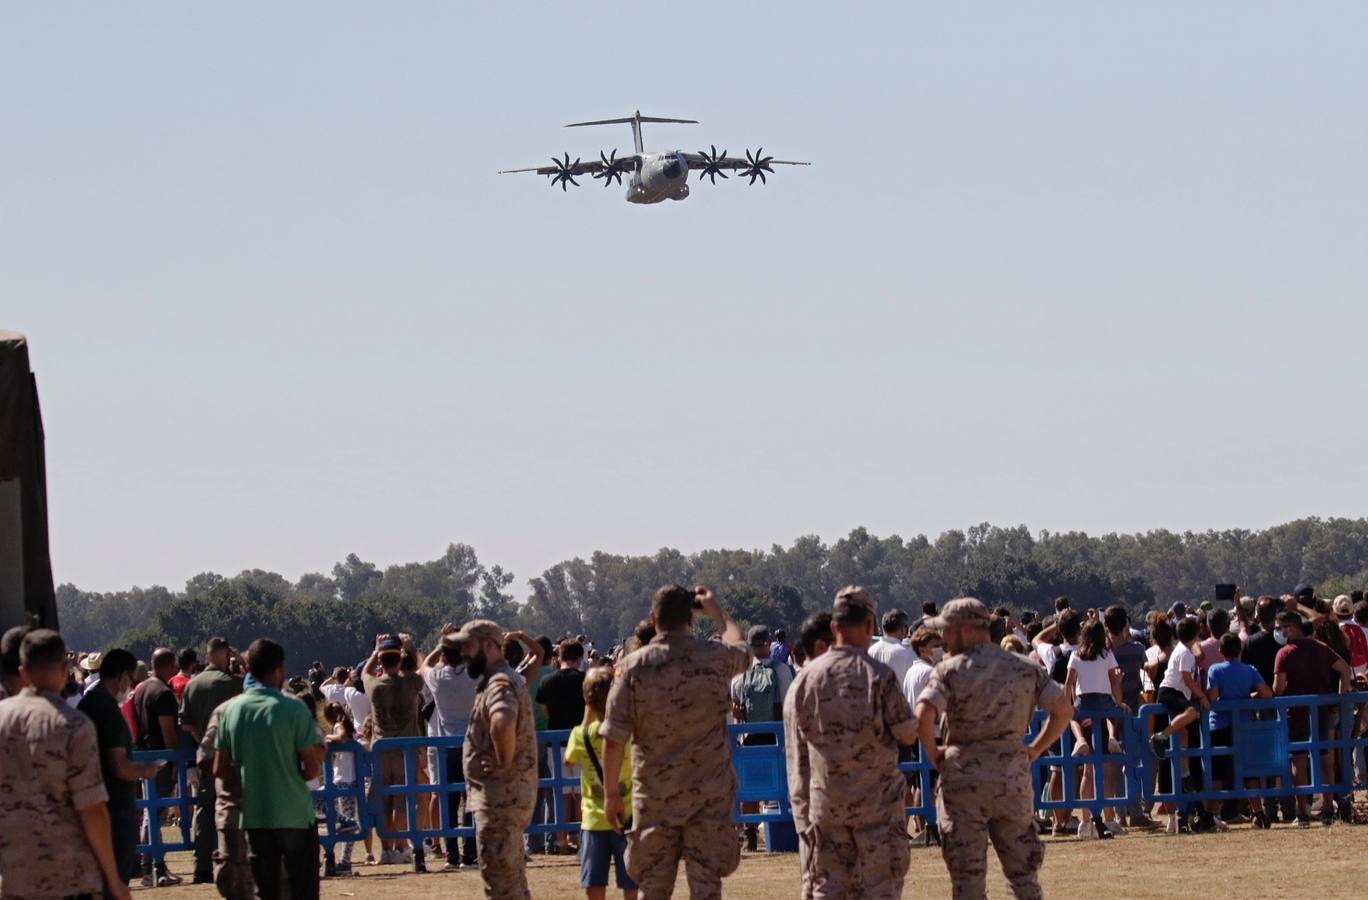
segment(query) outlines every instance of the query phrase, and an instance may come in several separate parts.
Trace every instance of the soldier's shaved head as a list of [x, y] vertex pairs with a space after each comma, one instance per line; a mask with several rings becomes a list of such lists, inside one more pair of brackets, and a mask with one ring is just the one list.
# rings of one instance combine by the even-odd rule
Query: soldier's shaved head
[[695, 592], [676, 584], [672, 584], [660, 588], [655, 594], [652, 604], [652, 616], [659, 631], [676, 631], [692, 625]]

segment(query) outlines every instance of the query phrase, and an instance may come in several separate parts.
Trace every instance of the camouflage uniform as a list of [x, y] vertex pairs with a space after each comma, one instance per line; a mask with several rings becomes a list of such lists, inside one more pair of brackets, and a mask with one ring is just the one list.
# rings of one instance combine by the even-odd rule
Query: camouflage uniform
[[790, 795], [796, 827], [803, 835], [805, 887], [816, 900], [841, 897], [900, 898], [909, 860], [904, 803], [907, 783], [898, 770], [898, 739], [911, 743], [916, 738], [916, 724], [893, 670], [852, 646], [834, 646], [800, 672], [785, 702], [784, 717]]
[[1036, 706], [1049, 708], [1057, 701], [1061, 690], [1044, 669], [991, 643], [983, 643], [937, 664], [920, 699], [946, 715], [947, 725], [937, 798], [937, 813], [943, 856], [951, 877], [955, 900], [985, 897], [987, 843], [990, 836], [1013, 895], [1020, 900], [1034, 900], [1043, 896], [1036, 876], [1045, 854], [1033, 820], [1032, 783], [1024, 737]]
[[[476, 841], [486, 898], [502, 900], [529, 900], [530, 894], [526, 879], [523, 832], [530, 825], [537, 794], [537, 747], [531, 697], [519, 677], [506, 660], [490, 666], [477, 692], [463, 749], [463, 766], [467, 781], [469, 808], [475, 819]], [[503, 709], [516, 711], [515, 753], [510, 765], [501, 769], [496, 765], [490, 717]]]
[[599, 733], [607, 739], [624, 743], [631, 741], [633, 769], [632, 830], [628, 833], [627, 868], [645, 900], [660, 900], [671, 897], [680, 858], [684, 859], [691, 897], [698, 900], [721, 897], [721, 879], [735, 870], [741, 858], [732, 816], [737, 785], [725, 720], [730, 706], [730, 680], [748, 670], [753, 657], [747, 644], [701, 641], [682, 633], [664, 633], [621, 662], [607, 701], [606, 718]]
[[0, 705], [0, 872], [4, 873], [0, 894], [6, 897], [62, 897], [85, 894], [100, 894], [104, 886], [101, 870], [83, 832], [78, 810], [107, 802], [95, 728], [90, 719], [67, 705], [59, 694], [28, 688]]
[[[246, 837], [240, 829], [240, 816], [241, 786], [235, 766], [230, 766], [225, 774], [214, 779], [214, 821], [217, 837], [217, 848], [212, 855], [214, 882], [219, 893], [226, 900], [251, 900], [255, 895], [255, 886], [250, 866]], [[212, 763], [220, 716], [232, 700], [216, 706], [210, 716], [197, 752], [197, 763], [202, 767]]]

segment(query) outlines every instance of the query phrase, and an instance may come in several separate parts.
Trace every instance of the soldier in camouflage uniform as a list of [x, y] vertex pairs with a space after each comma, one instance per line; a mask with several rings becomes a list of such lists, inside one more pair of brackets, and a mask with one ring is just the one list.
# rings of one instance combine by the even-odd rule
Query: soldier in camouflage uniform
[[835, 640], [827, 652], [799, 671], [784, 704], [785, 743], [790, 796], [795, 826], [799, 832], [804, 897], [818, 899], [861, 897], [867, 900], [895, 900], [900, 897], [909, 860], [904, 803], [906, 781], [898, 769], [898, 743], [913, 744], [917, 738], [916, 724], [894, 671], [866, 653], [874, 634], [876, 604], [862, 587], [846, 587], [836, 596], [832, 630]]
[[110, 897], [126, 900], [132, 896], [120, 877], [112, 846], [111, 827], [95, 726], [89, 718], [67, 705], [61, 694], [67, 678], [66, 650], [59, 633], [41, 628], [24, 635], [20, 648], [20, 662], [30, 686], [0, 704], [0, 879], [0, 896], [19, 898], [54, 898], [100, 894], [102, 886]]
[[531, 697], [521, 678], [503, 657], [504, 633], [495, 623], [485, 620], [471, 620], [447, 640], [460, 647], [468, 675], [480, 679], [463, 748], [463, 765], [467, 783], [469, 809], [474, 815], [477, 847], [486, 898], [493, 900], [531, 900], [526, 878], [523, 833], [531, 822], [537, 794], [537, 747]]
[[[737, 787], [726, 726], [731, 678], [746, 672], [753, 658], [741, 630], [721, 609], [707, 588], [686, 589], [676, 585], [657, 590], [650, 615], [658, 632], [651, 642], [621, 661], [607, 703], [607, 715], [600, 732], [605, 740], [603, 771], [620, 771], [626, 741], [632, 741], [633, 805], [628, 836], [627, 867], [644, 900], [666, 900], [672, 895], [679, 862], [683, 857], [692, 900], [714, 900], [721, 897], [721, 880], [739, 866], [740, 850], [731, 816]], [[627, 816], [615, 779], [605, 785], [605, 809], [609, 822], [626, 826]], [[722, 642], [697, 640], [692, 634], [694, 611], [717, 621], [722, 628]]]
[[[1068, 725], [1073, 713], [1067, 697], [1044, 669], [990, 641], [988, 609], [977, 599], [965, 598], [948, 602], [940, 616], [923, 623], [941, 632], [949, 656], [936, 666], [917, 704], [918, 729], [926, 757], [941, 771], [936, 806], [943, 856], [951, 877], [954, 900], [979, 900], [985, 896], [987, 842], [991, 838], [1013, 896], [1021, 900], [1037, 900], [1042, 897], [1037, 875], [1045, 854], [1033, 820], [1031, 763], [1050, 747]], [[1048, 721], [1028, 747], [1021, 741], [1037, 706], [1049, 712]], [[947, 721], [944, 749], [936, 747], [936, 719], [943, 713]]]
[[218, 775], [214, 776], [214, 749], [221, 715], [236, 698], [217, 706], [210, 715], [197, 751], [196, 760], [203, 779], [213, 778], [215, 795], [214, 822], [217, 835], [217, 849], [212, 853], [213, 879], [220, 896], [228, 900], [251, 900], [255, 895], [255, 885], [250, 866], [246, 837], [240, 829], [241, 801], [241, 785], [235, 766], [224, 766]]

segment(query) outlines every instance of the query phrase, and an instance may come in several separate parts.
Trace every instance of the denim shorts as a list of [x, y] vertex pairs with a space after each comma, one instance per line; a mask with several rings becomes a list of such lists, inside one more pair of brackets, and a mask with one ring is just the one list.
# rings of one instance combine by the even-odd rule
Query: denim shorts
[[615, 867], [617, 887], [622, 890], [637, 890], [637, 885], [627, 873], [625, 861], [626, 839], [621, 831], [606, 830], [602, 831], [582, 831], [580, 852], [581, 874], [581, 888], [607, 887], [610, 864]]

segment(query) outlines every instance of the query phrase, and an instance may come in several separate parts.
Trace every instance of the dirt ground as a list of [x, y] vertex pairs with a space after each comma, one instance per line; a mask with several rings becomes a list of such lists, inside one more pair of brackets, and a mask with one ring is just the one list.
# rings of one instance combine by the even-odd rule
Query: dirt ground
[[[1212, 866], [1219, 866], [1218, 889], [1222, 896], [1265, 897], [1312, 897], [1322, 900], [1365, 897], [1363, 849], [1368, 845], [1368, 827], [1337, 825], [1328, 829], [1298, 830], [1290, 826], [1276, 826], [1271, 832], [1236, 826], [1227, 834], [1179, 836], [1136, 834], [1106, 842], [1047, 839], [1047, 855], [1041, 878], [1046, 896], [1055, 900], [1095, 900], [1099, 895], [1121, 900], [1166, 900], [1191, 893], [1195, 879], [1209, 878]], [[324, 880], [322, 898], [361, 898], [365, 900], [421, 900], [425, 898], [477, 898], [482, 896], [478, 871], [417, 875], [399, 867], [362, 867], [358, 876]], [[799, 896], [797, 855], [746, 854], [738, 871], [724, 882], [724, 896], [741, 900], [773, 900]], [[571, 898], [583, 895], [578, 886], [578, 863], [571, 857], [536, 857], [529, 865], [529, 881], [535, 898]], [[949, 879], [937, 849], [915, 848], [903, 897], [910, 898], [950, 898]], [[211, 886], [137, 890], [144, 900], [217, 897]], [[1010, 897], [990, 850], [989, 897]], [[191, 867], [188, 853], [170, 856], [171, 870], [188, 877]], [[675, 897], [689, 896], [681, 872]], [[608, 897], [622, 896], [611, 889]]]

